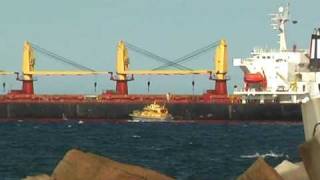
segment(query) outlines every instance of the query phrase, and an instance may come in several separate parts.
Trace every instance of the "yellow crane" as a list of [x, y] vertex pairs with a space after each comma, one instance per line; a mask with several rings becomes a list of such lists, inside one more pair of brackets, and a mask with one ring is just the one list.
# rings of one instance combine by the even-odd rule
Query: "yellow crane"
[[[218, 89], [221, 89], [221, 82], [226, 81], [226, 77], [228, 65], [227, 63], [228, 59], [227, 54], [228, 54], [227, 49], [227, 44], [225, 40], [220, 40], [219, 44], [216, 49], [216, 53], [214, 61], [214, 69], [202, 70], [129, 70], [129, 61], [128, 50], [124, 41], [119, 41], [117, 48], [117, 57], [116, 68], [117, 80], [116, 78], [117, 84], [116, 89], [117, 93], [122, 94], [128, 94], [127, 80], [128, 82], [127, 76], [130, 75], [182, 75], [203, 74], [214, 75], [216, 82], [216, 89], [218, 83]], [[226, 91], [226, 87], [222, 90]]]
[[36, 60], [35, 56], [34, 51], [31, 44], [27, 40], [24, 44], [23, 50], [22, 69], [22, 79], [23, 86], [21, 91], [14, 91], [17, 92], [27, 94], [32, 94], [34, 93], [33, 86], [33, 76], [35, 75], [40, 76], [44, 75], [48, 76], [65, 75], [81, 76], [86, 75], [90, 75], [107, 74], [111, 72], [103, 71], [86, 70], [72, 71], [61, 71], [41, 70], [35, 70], [35, 64]]

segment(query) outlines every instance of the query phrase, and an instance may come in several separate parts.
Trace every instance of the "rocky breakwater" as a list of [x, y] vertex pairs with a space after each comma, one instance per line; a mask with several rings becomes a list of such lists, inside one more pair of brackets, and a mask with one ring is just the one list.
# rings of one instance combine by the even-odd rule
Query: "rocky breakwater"
[[174, 178], [169, 177], [153, 170], [152, 170], [138, 166], [121, 163], [95, 154], [82, 152], [83, 151], [73, 149], [73, 150], [68, 151], [64, 157], [58, 164], [51, 175], [51, 176], [45, 174], [36, 176], [28, 176], [22, 180], [173, 180]]

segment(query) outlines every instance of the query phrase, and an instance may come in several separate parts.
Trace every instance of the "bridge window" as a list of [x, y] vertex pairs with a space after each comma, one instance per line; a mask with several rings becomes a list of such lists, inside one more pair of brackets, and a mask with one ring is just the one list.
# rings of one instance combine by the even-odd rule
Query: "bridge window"
[[287, 62], [285, 60], [281, 59], [276, 59], [276, 62]]

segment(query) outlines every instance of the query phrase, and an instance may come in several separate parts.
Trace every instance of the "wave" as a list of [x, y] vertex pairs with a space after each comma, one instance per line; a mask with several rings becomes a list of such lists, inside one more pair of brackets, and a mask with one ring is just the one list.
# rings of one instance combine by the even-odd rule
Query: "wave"
[[277, 158], [285, 157], [288, 158], [288, 155], [286, 155], [283, 153], [275, 153], [272, 151], [267, 152], [269, 153], [261, 154], [257, 152], [255, 154], [247, 155], [242, 155], [239, 157], [244, 158], [255, 158], [260, 157], [264, 158], [268, 157]]
[[141, 138], [141, 136], [137, 135], [132, 135], [133, 138]]

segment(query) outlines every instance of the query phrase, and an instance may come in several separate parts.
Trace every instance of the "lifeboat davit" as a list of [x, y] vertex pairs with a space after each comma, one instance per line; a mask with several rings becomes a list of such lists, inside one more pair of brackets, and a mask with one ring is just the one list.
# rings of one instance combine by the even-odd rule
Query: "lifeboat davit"
[[266, 80], [263, 74], [262, 74], [258, 72], [259, 73], [246, 73], [244, 77], [244, 81], [247, 83], [261, 83], [266, 81]]

